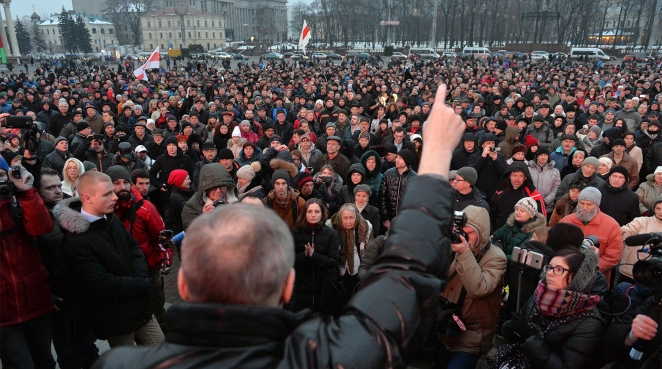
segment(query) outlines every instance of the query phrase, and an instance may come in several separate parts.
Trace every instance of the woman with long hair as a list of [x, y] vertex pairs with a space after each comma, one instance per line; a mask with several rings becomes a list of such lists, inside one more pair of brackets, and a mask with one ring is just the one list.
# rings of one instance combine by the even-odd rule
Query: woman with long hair
[[327, 275], [335, 276], [338, 272], [338, 268], [340, 241], [338, 233], [331, 227], [325, 224], [328, 218], [328, 211], [321, 200], [314, 198], [307, 200], [292, 230], [294, 240], [295, 252], [295, 263], [294, 267], [296, 272], [293, 300], [293, 310], [298, 311], [309, 307], [314, 313], [320, 311], [321, 294]]
[[334, 168], [330, 165], [324, 165], [319, 173], [314, 175], [315, 186], [318, 192], [322, 194], [322, 198], [331, 215], [335, 214], [338, 210], [342, 201], [340, 194], [340, 191], [343, 185], [343, 181], [341, 176], [335, 172]]

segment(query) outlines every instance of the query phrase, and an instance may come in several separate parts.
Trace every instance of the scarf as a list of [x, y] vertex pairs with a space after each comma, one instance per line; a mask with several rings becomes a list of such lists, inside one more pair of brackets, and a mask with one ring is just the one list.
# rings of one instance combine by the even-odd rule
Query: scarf
[[541, 280], [534, 294], [535, 298], [535, 302], [542, 315], [554, 317], [562, 317], [582, 313], [586, 311], [591, 311], [600, 301], [600, 296], [596, 295], [587, 295], [581, 292], [561, 289], [555, 289], [548, 286]]

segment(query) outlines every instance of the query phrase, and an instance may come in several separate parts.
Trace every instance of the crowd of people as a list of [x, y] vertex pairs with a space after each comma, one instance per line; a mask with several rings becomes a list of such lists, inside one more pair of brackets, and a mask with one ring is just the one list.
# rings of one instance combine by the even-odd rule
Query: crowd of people
[[[280, 273], [292, 290], [275, 299], [289, 312], [311, 311], [314, 317], [341, 322], [347, 311], [410, 309], [374, 292], [370, 301], [359, 298], [380, 280], [373, 267], [389, 265], [384, 253], [394, 255], [407, 234], [413, 241], [440, 236], [422, 224], [444, 223], [443, 238], [451, 233], [452, 210], [464, 213], [446, 268], [433, 273], [440, 281], [416, 331], [418, 339], [404, 344], [390, 332], [380, 339], [407, 346], [392, 363], [403, 365], [419, 348], [435, 346], [435, 368], [472, 368], [488, 352], [490, 368], [568, 367], [595, 368], [614, 362], [617, 368], [633, 367], [627, 352], [639, 340], [652, 341], [641, 362], [660, 367], [660, 323], [645, 316], [657, 292], [636, 282], [631, 266], [642, 257], [643, 245], [625, 244], [629, 236], [662, 231], [662, 138], [659, 121], [662, 87], [660, 63], [604, 64], [558, 59], [538, 62], [472, 60], [375, 63], [348, 61], [307, 65], [278, 62], [243, 64], [234, 69], [200, 62], [180, 63], [170, 70], [153, 70], [146, 81], [136, 80], [130, 70], [100, 66], [64, 66], [5, 76], [0, 84], [0, 121], [11, 115], [32, 117], [29, 127], [0, 126], [0, 201], [1, 267], [0, 341], [2, 364], [14, 368], [53, 368], [52, 342], [60, 368], [89, 368], [99, 357], [95, 339], [107, 340], [111, 347], [168, 345], [168, 333], [191, 329], [182, 310], [166, 313], [163, 280], [174, 255], [182, 261], [178, 289], [186, 301], [270, 305], [261, 299], [282, 287], [266, 282], [268, 273]], [[290, 242], [292, 275], [265, 261], [250, 269], [262, 284], [242, 280], [242, 275], [201, 275], [183, 265], [203, 265], [208, 252], [188, 244], [216, 242], [209, 229], [226, 229], [223, 243], [257, 242], [253, 234], [238, 235], [244, 218], [270, 225], [265, 214], [275, 214], [290, 236], [260, 230], [261, 237]], [[221, 251], [214, 257], [254, 260], [256, 249]], [[521, 260], [525, 249], [542, 255], [537, 269]], [[189, 330], [172, 342], [205, 345]], [[443, 221], [412, 206], [437, 205]], [[452, 320], [428, 309], [437, 305], [453, 309]], [[231, 260], [206, 261], [220, 268], [237, 269]], [[431, 129], [435, 110], [448, 132]], [[102, 360], [104, 367], [117, 367], [127, 357]], [[428, 182], [430, 176], [449, 181], [448, 189]], [[215, 332], [212, 320], [192, 327]], [[232, 203], [250, 204], [232, 217]], [[184, 246], [171, 242], [172, 235], [185, 234]], [[581, 247], [588, 236], [598, 239], [593, 247]], [[371, 350], [349, 336], [358, 351]], [[227, 289], [204, 288], [211, 281]], [[233, 289], [233, 285], [251, 286], [251, 291]], [[233, 346], [228, 331], [221, 341]], [[436, 165], [451, 172], [429, 170]], [[462, 128], [450, 127], [459, 118]]]

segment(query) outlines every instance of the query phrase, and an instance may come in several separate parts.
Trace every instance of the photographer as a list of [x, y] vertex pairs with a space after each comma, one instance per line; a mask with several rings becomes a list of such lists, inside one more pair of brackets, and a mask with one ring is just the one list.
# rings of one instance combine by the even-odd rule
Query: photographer
[[216, 206], [237, 201], [236, 190], [234, 183], [226, 169], [219, 163], [212, 163], [202, 167], [196, 193], [186, 202], [181, 214], [182, 223], [185, 231], [193, 220], [202, 214], [212, 211]]
[[[51, 324], [49, 312], [53, 309], [50, 291], [47, 281], [48, 274], [32, 238], [52, 231], [53, 225], [48, 211], [33, 185], [35, 177], [20, 165], [10, 168], [4, 159], [0, 158], [0, 186], [3, 194], [0, 198], [0, 246], [2, 253], [0, 260], [0, 282], [3, 287], [0, 308], [0, 344], [3, 348], [1, 358], [3, 367], [54, 367], [54, 362], [51, 352]], [[35, 160], [26, 149], [23, 162]], [[21, 171], [14, 175], [14, 168]]]
[[74, 157], [82, 162], [87, 161], [92, 162], [100, 172], [105, 172], [112, 164], [114, 154], [107, 152], [104, 148], [103, 138], [99, 135], [90, 135], [76, 149], [74, 152]]
[[459, 243], [450, 245], [455, 254], [449, 270], [450, 275], [447, 286], [441, 296], [449, 302], [455, 304], [460, 311], [459, 317], [467, 330], [446, 329], [445, 326], [452, 326], [453, 322], [442, 324], [443, 328], [438, 333], [443, 345], [439, 347], [436, 363], [438, 368], [474, 368], [478, 358], [491, 348], [498, 320], [499, 307], [501, 303], [502, 281], [505, 274], [507, 264], [506, 257], [501, 249], [492, 245], [489, 236], [490, 222], [488, 213], [483, 207], [469, 206], [464, 209], [467, 219], [466, 225], [461, 229], [466, 235], [459, 235]]
[[[335, 320], [310, 319], [309, 315], [298, 315], [282, 310], [282, 306], [290, 300], [295, 278], [293, 241], [290, 231], [273, 213], [252, 205], [231, 205], [202, 216], [191, 225], [191, 236], [185, 237], [178, 286], [185, 303], [173, 305], [168, 311], [168, 318], [175, 322], [165, 344], [157, 348], [125, 348], [107, 353], [95, 363], [97, 368], [152, 368], [163, 364], [201, 368], [236, 367], [273, 367], [302, 368], [327, 366], [353, 368], [405, 367], [415, 356], [429, 329], [436, 302], [447, 274], [449, 248], [446, 233], [450, 230], [452, 205], [449, 199], [451, 189], [446, 180], [451, 154], [462, 134], [464, 126], [460, 118], [444, 105], [446, 88], [443, 84], [437, 91], [436, 101], [425, 127], [425, 134], [431, 144], [425, 146], [419, 176], [410, 180], [400, 208], [402, 216], [393, 221], [392, 230], [381, 256], [364, 277], [361, 286], [340, 318]], [[425, 196], [427, 192], [439, 194], [433, 197]]]
[[[653, 202], [649, 211], [652, 216], [644, 217], [646, 216], [637, 217], [627, 224], [621, 226], [622, 237], [625, 241], [628, 237], [650, 233], [662, 232], [662, 196], [658, 196]], [[638, 251], [642, 249], [644, 245], [628, 245], [623, 248], [623, 253], [621, 261], [624, 264], [619, 267], [620, 276], [618, 282], [625, 282], [634, 283], [634, 278], [632, 272], [633, 266], [639, 259]]]

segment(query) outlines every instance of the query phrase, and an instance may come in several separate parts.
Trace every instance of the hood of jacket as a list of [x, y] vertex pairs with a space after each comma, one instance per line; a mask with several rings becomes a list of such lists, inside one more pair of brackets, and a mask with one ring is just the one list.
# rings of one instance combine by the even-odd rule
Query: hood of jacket
[[528, 167], [532, 169], [539, 170], [551, 169], [555, 168], [555, 161], [550, 159], [546, 164], [542, 166], [542, 167], [538, 165], [537, 161], [534, 159], [529, 161], [528, 166]]
[[358, 163], [353, 163], [350, 167], [346, 175], [344, 182], [349, 185], [352, 184], [351, 178], [352, 174], [357, 173], [358, 173], [362, 175], [362, 181], [359, 183], [364, 183], [365, 181], [366, 176], [366, 172], [362, 164]]
[[[368, 150], [362, 155], [361, 160], [361, 164], [365, 169], [366, 176], [369, 178], [375, 178], [381, 173], [382, 169], [382, 162], [381, 158], [377, 152], [373, 150]], [[374, 171], [368, 171], [366, 164], [366, 162], [370, 157], [374, 157], [376, 162], [376, 166]]]
[[505, 131], [505, 139], [504, 141], [512, 144], [516, 143], [515, 137], [522, 132], [518, 127], [512, 126], [508, 126]]
[[86, 232], [89, 228], [91, 223], [80, 213], [82, 205], [80, 198], [76, 197], [61, 200], [54, 208], [53, 213], [54, 217], [59, 221], [61, 227], [67, 231], [78, 234]]
[[531, 175], [525, 162], [523, 161], [513, 161], [513, 162], [507, 169], [503, 177], [501, 178], [508, 178], [510, 174], [511, 173], [517, 171], [523, 172], [525, 175], [528, 181], [531, 182]]
[[[202, 166], [200, 173], [198, 189], [198, 193], [204, 196], [209, 189], [219, 186], [226, 186], [229, 190], [235, 187], [232, 178], [223, 165], [219, 163], [213, 163]], [[231, 191], [228, 191], [229, 194]]]
[[241, 136], [236, 144], [233, 139], [228, 140], [227, 147], [230, 149], [232, 149], [236, 147], [240, 147], [243, 148], [243, 145], [248, 141], [244, 138], [242, 137]]
[[471, 251], [476, 254], [486, 246], [490, 240], [490, 219], [487, 210], [481, 207], [471, 205], [462, 210], [467, 216], [467, 225], [471, 226], [477, 231], [479, 238], [477, 248]]
[[616, 139], [623, 138], [623, 131], [618, 127], [613, 127], [603, 131], [603, 137], [608, 138], [609, 140], [609, 144], [606, 144], [610, 147]]
[[[535, 217], [523, 224], [522, 223], [521, 232], [526, 233], [532, 233], [536, 228], [545, 226], [547, 223], [545, 216], [540, 213], [536, 213]], [[515, 217], [514, 212], [509, 215], [506, 223], [511, 227], [515, 225]]]
[[348, 138], [348, 139], [343, 140], [342, 144], [341, 145], [340, 153], [344, 155], [349, 159], [353, 157], [354, 155], [355, 144], [353, 140]]
[[298, 168], [292, 163], [288, 161], [281, 159], [277, 158], [273, 158], [269, 163], [272, 169], [275, 171], [279, 169], [283, 169], [287, 171], [290, 175], [290, 177], [295, 178], [298, 173]]

